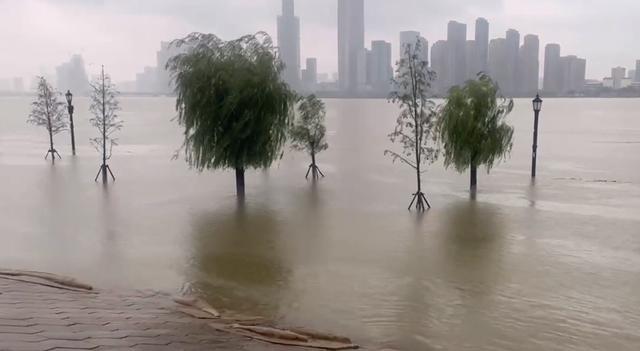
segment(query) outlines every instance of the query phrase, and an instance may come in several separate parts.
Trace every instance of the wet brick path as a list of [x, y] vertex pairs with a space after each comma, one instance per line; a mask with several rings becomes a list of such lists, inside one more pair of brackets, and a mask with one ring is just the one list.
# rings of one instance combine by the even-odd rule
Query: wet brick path
[[151, 350], [155, 351], [172, 350], [229, 350], [272, 351], [290, 349], [257, 342], [216, 331], [207, 326], [205, 322], [182, 314], [173, 310], [173, 302], [169, 296], [151, 292], [134, 292], [125, 294], [113, 292], [101, 292], [97, 294], [78, 293], [0, 278], [0, 351], [99, 350]]

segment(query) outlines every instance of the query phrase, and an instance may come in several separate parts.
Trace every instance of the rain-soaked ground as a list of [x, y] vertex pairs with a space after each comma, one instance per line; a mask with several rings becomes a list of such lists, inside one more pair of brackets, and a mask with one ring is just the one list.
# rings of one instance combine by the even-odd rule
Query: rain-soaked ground
[[87, 100], [77, 99], [76, 112], [79, 157], [71, 158], [68, 133], [56, 137], [57, 148], [64, 157], [53, 166], [43, 158], [48, 148], [45, 131], [26, 124], [30, 99], [1, 98], [0, 105], [0, 266], [48, 271], [72, 275], [99, 286], [114, 288], [152, 288], [173, 291], [195, 291], [204, 294], [215, 305], [351, 336], [358, 340], [406, 350], [639, 350], [640, 341], [640, 100], [547, 99], [541, 115], [539, 179], [532, 185], [529, 176], [533, 117], [529, 100], [518, 100], [510, 121], [516, 128], [514, 149], [511, 158], [488, 174], [480, 172], [480, 191], [476, 201], [469, 201], [467, 177], [433, 164], [425, 176], [426, 190], [434, 208], [422, 217], [406, 211], [416, 176], [409, 169], [382, 156], [385, 148], [393, 147], [386, 138], [395, 123], [395, 107], [381, 100], [327, 100], [330, 149], [318, 157], [326, 178], [315, 186], [303, 178], [309, 162], [305, 155], [289, 152], [270, 169], [249, 172], [247, 205], [237, 208], [233, 174], [219, 171], [199, 174], [171, 157], [182, 142], [170, 98], [122, 98], [124, 126], [111, 166], [119, 180], [105, 189], [92, 181], [101, 162], [87, 140], [96, 133], [88, 127]]

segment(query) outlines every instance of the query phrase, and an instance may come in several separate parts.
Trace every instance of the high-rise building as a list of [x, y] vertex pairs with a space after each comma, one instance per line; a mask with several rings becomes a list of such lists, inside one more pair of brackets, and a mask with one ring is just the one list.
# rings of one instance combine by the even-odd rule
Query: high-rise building
[[622, 82], [625, 77], [626, 79], [626, 68], [622, 67], [616, 67], [612, 69], [611, 77], [613, 78], [613, 87], [614, 89], [618, 89], [622, 88]]
[[487, 20], [483, 18], [477, 18], [475, 26], [475, 42], [476, 48], [475, 52], [476, 60], [474, 71], [480, 72], [484, 72], [488, 71], [488, 57], [489, 35], [489, 24]]
[[573, 55], [565, 56], [560, 58], [560, 74], [561, 80], [560, 89], [560, 93], [565, 94], [573, 94], [578, 93], [584, 90], [586, 67], [586, 60]]
[[454, 21], [450, 21], [448, 24], [447, 38], [448, 46], [448, 81], [446, 82], [447, 88], [456, 85], [462, 85], [465, 81], [467, 76], [466, 61], [466, 32], [467, 28], [466, 24], [461, 23]]
[[441, 40], [434, 43], [431, 49], [431, 62], [430, 60], [431, 70], [434, 72], [436, 76], [435, 80], [432, 85], [435, 92], [439, 94], [445, 94], [448, 88], [446, 85], [449, 80], [448, 75], [448, 42], [444, 40]]
[[392, 59], [392, 45], [388, 42], [379, 40], [377, 41], [372, 41], [369, 59], [367, 63], [368, 71], [368, 82], [374, 91], [388, 93], [390, 89], [393, 76]]
[[635, 78], [635, 82], [640, 82], [640, 60], [638, 60], [636, 61]]
[[524, 38], [524, 43], [520, 49], [519, 56], [517, 81], [518, 83], [518, 94], [522, 96], [531, 96], [537, 94], [539, 87], [539, 38], [534, 35], [526, 35]]
[[520, 36], [519, 32], [513, 29], [509, 29], [506, 33], [506, 66], [505, 66], [507, 77], [503, 91], [507, 95], [513, 95], [516, 93], [518, 84], [518, 61], [520, 45]]
[[507, 65], [507, 42], [505, 38], [498, 38], [490, 41], [488, 58], [489, 74], [492, 78], [499, 86], [502, 93], [507, 94], [504, 87], [507, 86], [508, 77], [508, 73], [506, 69]]
[[318, 79], [317, 66], [317, 58], [306, 58], [306, 68], [302, 72], [302, 88], [307, 91], [315, 91], [317, 86]]
[[285, 66], [283, 73], [283, 80], [296, 90], [300, 85], [300, 23], [299, 18], [295, 16], [294, 5], [294, 0], [282, 0], [282, 15], [278, 16], [277, 27], [278, 42], [280, 57]]
[[166, 65], [171, 58], [186, 51], [186, 46], [178, 47], [168, 42], [161, 42], [161, 48], [156, 54], [156, 60], [157, 64], [156, 71], [157, 76], [154, 84], [156, 85], [151, 91], [160, 93], [169, 94], [173, 92], [174, 88], [171, 81], [170, 72], [167, 70]]
[[89, 82], [83, 59], [81, 55], [73, 55], [69, 61], [61, 65], [56, 68], [57, 82], [57, 87], [59, 91], [65, 91], [69, 90], [76, 94], [81, 95], [89, 93]]
[[477, 60], [477, 49], [475, 40], [467, 40], [466, 43], [465, 53], [466, 63], [466, 79], [473, 79], [477, 78], [477, 75], [480, 71], [477, 66], [478, 65]]
[[543, 89], [546, 94], [552, 95], [559, 94], [561, 90], [561, 80], [560, 59], [561, 49], [559, 44], [547, 44], [545, 48], [544, 76], [543, 81]]
[[421, 58], [424, 61], [429, 62], [429, 43], [425, 38], [421, 36], [420, 32], [414, 31], [404, 31], [400, 33], [400, 48], [399, 53], [401, 58], [405, 55], [407, 47], [411, 47], [417, 43], [415, 42], [420, 42]]
[[635, 81], [636, 71], [635, 69], [630, 69], [629, 71], [628, 69], [628, 74], [627, 78], [632, 79], [630, 80]]
[[339, 86], [341, 90], [349, 92], [355, 92], [363, 88], [366, 78], [366, 53], [364, 43], [364, 0], [338, 0], [338, 52]]

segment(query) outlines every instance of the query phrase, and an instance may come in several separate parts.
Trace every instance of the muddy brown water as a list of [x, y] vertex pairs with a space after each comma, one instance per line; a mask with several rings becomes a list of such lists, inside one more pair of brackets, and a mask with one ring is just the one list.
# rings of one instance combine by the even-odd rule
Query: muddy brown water
[[54, 138], [63, 159], [53, 166], [43, 159], [48, 146], [45, 131], [26, 124], [30, 101], [26, 98], [0, 98], [0, 266], [48, 271], [70, 275], [99, 286], [113, 288], [144, 288], [199, 292], [217, 307], [266, 316], [287, 325], [299, 325], [351, 336], [354, 340], [405, 350], [640, 350], [640, 99], [546, 99], [541, 116], [539, 178], [533, 185], [529, 177], [533, 117], [529, 100], [518, 100], [510, 121], [517, 129], [512, 157], [489, 174], [480, 171], [478, 200], [470, 202], [467, 191], [468, 178], [434, 163], [425, 175], [425, 188], [434, 208], [422, 217], [406, 211], [415, 182], [411, 171], [383, 156], [395, 120], [396, 108], [382, 100], [327, 100], [330, 149], [317, 158], [326, 178], [314, 186], [303, 178], [310, 160], [304, 155], [288, 151], [271, 169], [248, 172], [247, 204], [239, 209], [234, 197], [234, 174], [221, 171], [198, 173], [171, 157], [182, 141], [175, 123], [172, 98], [122, 98], [122, 116], [126, 123], [111, 163], [118, 181], [107, 188], [92, 182], [101, 160], [87, 141], [96, 133], [88, 126], [87, 99], [76, 99], [78, 157], [71, 158], [68, 133]]

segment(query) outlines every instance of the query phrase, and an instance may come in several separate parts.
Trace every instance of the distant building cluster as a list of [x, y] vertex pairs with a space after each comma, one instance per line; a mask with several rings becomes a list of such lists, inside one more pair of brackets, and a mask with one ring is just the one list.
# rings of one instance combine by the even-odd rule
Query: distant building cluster
[[78, 95], [84, 95], [88, 94], [90, 89], [89, 80], [85, 67], [84, 61], [81, 55], [76, 54], [72, 56], [70, 60], [62, 64], [56, 68], [57, 89], [62, 92], [69, 90]]
[[640, 60], [637, 60], [635, 67], [628, 70], [624, 67], [615, 67], [611, 69], [611, 76], [603, 78], [603, 81], [593, 81], [589, 82], [588, 87], [592, 90], [626, 90], [624, 89], [640, 90]]
[[[436, 41], [430, 48], [429, 43], [418, 31], [405, 31], [400, 33], [400, 56], [404, 53], [406, 47], [420, 41], [425, 59], [438, 77], [432, 86], [436, 94], [445, 95], [452, 86], [463, 84], [466, 80], [476, 78], [480, 72], [487, 73], [497, 81], [503, 93], [508, 96], [533, 96], [540, 90], [540, 41], [536, 35], [526, 35], [522, 40], [519, 32], [513, 29], [507, 30], [505, 38], [489, 39], [489, 22], [483, 18], [478, 18], [475, 24], [475, 37], [467, 40], [467, 24], [452, 21], [448, 23], [446, 40]], [[393, 75], [392, 50], [391, 43], [380, 40], [372, 41], [369, 49], [365, 47], [364, 0], [338, 0], [338, 76], [334, 86], [323, 84], [317, 76], [317, 61], [312, 59], [312, 65], [301, 71], [300, 66], [300, 20], [295, 15], [293, 0], [283, 0], [282, 15], [278, 17], [278, 42], [281, 57], [286, 67], [283, 77], [292, 87], [304, 91], [314, 91], [332, 88], [346, 95], [360, 95], [368, 93], [385, 94], [389, 92]], [[568, 94], [582, 91], [585, 86], [586, 60], [573, 56], [560, 56], [560, 45], [550, 44], [546, 48], [544, 80], [544, 91], [550, 95]]]
[[125, 84], [128, 91], [135, 87], [135, 92], [140, 93], [169, 94], [173, 93], [173, 87], [171, 83], [170, 74], [166, 68], [168, 61], [174, 56], [182, 53], [187, 49], [174, 47], [170, 42], [161, 42], [161, 46], [156, 55], [156, 66], [148, 66], [144, 68], [144, 70], [136, 75], [135, 84]]

